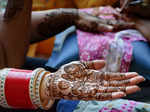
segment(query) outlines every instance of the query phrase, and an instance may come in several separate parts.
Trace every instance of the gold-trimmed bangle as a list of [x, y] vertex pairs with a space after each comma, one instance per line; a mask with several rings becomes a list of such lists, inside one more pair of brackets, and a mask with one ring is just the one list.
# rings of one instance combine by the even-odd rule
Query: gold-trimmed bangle
[[44, 109], [42, 103], [40, 94], [40, 90], [41, 84], [43, 77], [49, 73], [48, 71], [44, 71], [42, 72], [41, 72], [36, 81], [35, 89], [36, 87], [35, 93], [36, 101], [36, 105], [37, 105], [42, 109]]
[[38, 68], [36, 69], [32, 72], [32, 76], [31, 76], [29, 88], [30, 98], [32, 102], [32, 104], [36, 107], [34, 108], [38, 108], [38, 105], [36, 105], [36, 99], [37, 99], [35, 95], [35, 89], [36, 91], [35, 87], [36, 81], [38, 77], [39, 74], [43, 71], [45, 70], [42, 68]]
[[53, 105], [54, 101], [55, 100], [46, 99], [42, 101], [41, 99], [41, 95], [40, 90], [42, 81], [43, 81], [45, 76], [49, 73], [51, 73], [42, 68], [38, 68], [34, 70], [32, 74], [32, 76], [30, 82], [30, 87], [29, 89], [30, 93], [30, 97], [32, 101], [32, 102], [35, 106], [36, 108], [40, 108], [46, 110], [47, 110]]
[[[48, 94], [49, 98], [47, 99], [43, 99], [42, 104], [44, 110], [49, 110], [47, 109], [51, 108], [55, 101], [53, 98], [52, 100]], [[41, 82], [42, 83], [44, 79], [46, 76], [46, 75], [49, 76], [47, 73], [43, 78]], [[44, 88], [45, 90], [46, 93], [46, 88]], [[51, 74], [50, 71], [49, 74]], [[46, 85], [47, 85], [47, 84], [46, 83]], [[40, 86], [40, 88], [41, 88], [41, 87]], [[41, 93], [40, 92], [40, 94], [41, 94]]]
[[5, 95], [5, 84], [6, 78], [10, 69], [8, 68], [6, 68], [0, 71], [0, 105], [5, 108], [11, 108], [7, 103], [7, 101]]

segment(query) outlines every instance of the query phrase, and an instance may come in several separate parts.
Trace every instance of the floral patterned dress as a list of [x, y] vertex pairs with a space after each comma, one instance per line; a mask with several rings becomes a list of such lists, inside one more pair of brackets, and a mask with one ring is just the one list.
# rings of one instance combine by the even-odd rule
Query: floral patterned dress
[[101, 102], [93, 101], [84, 102], [86, 101], [80, 101], [80, 102], [76, 108], [73, 112], [150, 112], [150, 104], [143, 103], [130, 100], [118, 99], [120, 100], [104, 101]]
[[[118, 71], [123, 72], [127, 72], [132, 58], [132, 49], [131, 43], [134, 41], [146, 41], [142, 35], [137, 31], [134, 29], [127, 29], [129, 30], [125, 30], [117, 32], [106, 32], [99, 34], [94, 34], [85, 32], [78, 30], [77, 31], [77, 35], [79, 51], [80, 60], [87, 60], [102, 59], [106, 60], [106, 66], [103, 70], [103, 71], [107, 71], [118, 72]], [[63, 100], [63, 99], [59, 102], [58, 107], [58, 112], [150, 112], [150, 104], [129, 100], [121, 99], [105, 101], [77, 101]], [[116, 12], [113, 8], [109, 7], [101, 7], [96, 9], [103, 16], [98, 16], [100, 17], [108, 19], [115, 19], [111, 14]], [[82, 11], [93, 14], [95, 11], [95, 9], [94, 9], [83, 9], [79, 11]]]
[[[128, 72], [128, 71], [132, 57], [132, 48], [133, 50], [131, 43], [134, 41], [146, 41], [142, 35], [137, 31], [133, 29], [127, 29], [129, 30], [125, 30], [117, 32], [106, 32], [99, 34], [95, 34], [84, 32], [79, 30], [77, 31], [78, 43], [79, 48], [80, 60], [85, 60], [87, 61], [97, 59], [102, 59], [106, 60], [106, 66], [103, 70], [103, 71], [118, 72]], [[85, 12], [92, 14], [94, 14], [96, 10], [99, 15], [100, 18], [109, 19], [114, 19], [116, 18], [112, 15], [115, 13], [117, 13], [115, 9], [109, 6], [106, 7], [94, 8], [85, 9], [79, 10]]]

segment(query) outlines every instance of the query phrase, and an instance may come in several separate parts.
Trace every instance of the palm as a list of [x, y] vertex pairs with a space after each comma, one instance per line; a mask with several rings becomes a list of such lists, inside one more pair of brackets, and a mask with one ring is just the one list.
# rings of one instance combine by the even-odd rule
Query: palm
[[60, 98], [78, 100], [80, 99], [85, 100], [109, 100], [119, 98], [124, 96], [127, 94], [135, 92], [140, 89], [135, 85], [144, 80], [144, 78], [135, 73], [107, 73], [96, 71], [99, 69], [103, 67], [104, 66], [104, 62], [102, 61], [84, 62], [80, 62], [76, 61], [78, 62], [73, 62], [64, 66], [60, 68], [60, 70], [53, 74], [53, 78], [50, 80], [53, 80], [51, 88], [51, 95], [55, 98]]

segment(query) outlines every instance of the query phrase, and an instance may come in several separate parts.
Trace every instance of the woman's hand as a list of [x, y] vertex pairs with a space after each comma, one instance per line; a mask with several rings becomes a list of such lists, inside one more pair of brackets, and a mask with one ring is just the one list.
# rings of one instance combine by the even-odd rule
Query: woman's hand
[[136, 29], [141, 32], [146, 39], [150, 42], [150, 30], [149, 32], [150, 24], [150, 20], [149, 19], [135, 18], [132, 20], [135, 21], [136, 25]]
[[[115, 19], [102, 19], [95, 16], [90, 15], [86, 13], [81, 12], [79, 13], [79, 17], [76, 21], [75, 24], [77, 27], [78, 28], [84, 31], [93, 32], [99, 33], [102, 32], [110, 32], [114, 31], [119, 30], [130, 28], [133, 28], [134, 27], [134, 23], [132, 22], [128, 22], [122, 19], [118, 19], [120, 18], [113, 20]], [[122, 15], [115, 14], [114, 16], [118, 17], [119, 16], [121, 17]]]
[[31, 43], [37, 42], [45, 39], [55, 35], [63, 31], [69, 27], [73, 25], [74, 25], [79, 29], [88, 32], [100, 33], [105, 31], [108, 32], [116, 30], [118, 30], [130, 28], [134, 26], [134, 23], [127, 22], [123, 20], [109, 20], [101, 19], [95, 16], [90, 15], [86, 13], [81, 12], [80, 13], [78, 9], [65, 9], [61, 8], [63, 9], [57, 9], [44, 11], [34, 12], [32, 14], [32, 20]]
[[100, 72], [99, 70], [104, 67], [105, 63], [104, 61], [96, 60], [97, 61], [84, 62], [80, 62], [78, 61], [72, 62], [61, 67], [58, 71], [47, 76], [43, 82], [45, 82], [41, 85], [43, 85], [45, 93], [44, 92], [42, 96], [46, 98], [48, 97], [52, 99], [58, 99], [62, 98], [72, 100], [110, 100], [119, 98], [123, 97], [127, 94], [133, 93], [140, 90], [138, 86], [135, 85], [145, 80], [144, 79], [144, 78], [136, 73], [118, 73]]
[[137, 16], [143, 18], [150, 19], [150, 10], [149, 12], [150, 8], [150, 0], [120, 0], [120, 3], [122, 12], [124, 12], [132, 16], [135, 15], [133, 16]]

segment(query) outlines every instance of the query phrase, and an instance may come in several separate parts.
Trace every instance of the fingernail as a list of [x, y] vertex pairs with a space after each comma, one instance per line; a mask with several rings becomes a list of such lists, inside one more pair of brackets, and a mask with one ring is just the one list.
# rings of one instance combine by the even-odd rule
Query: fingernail
[[134, 72], [128, 72], [127, 75], [131, 75], [138, 76], [138, 73]]

